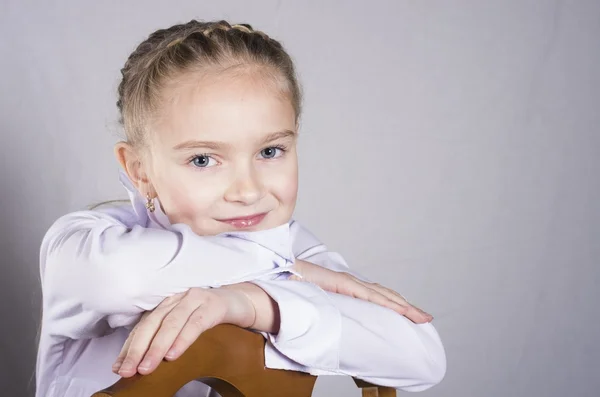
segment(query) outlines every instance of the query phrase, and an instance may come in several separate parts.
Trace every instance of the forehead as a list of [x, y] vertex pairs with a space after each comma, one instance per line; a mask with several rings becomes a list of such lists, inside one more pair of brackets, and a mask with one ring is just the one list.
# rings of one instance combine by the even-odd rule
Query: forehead
[[295, 130], [295, 113], [289, 98], [270, 81], [248, 75], [235, 76], [231, 75], [202, 75], [198, 74], [183, 78], [171, 83], [163, 89], [160, 113], [160, 118], [155, 124], [153, 140], [162, 146], [173, 147], [182, 142], [190, 140], [215, 141], [233, 144], [245, 144], [260, 140], [270, 133], [286, 129]]

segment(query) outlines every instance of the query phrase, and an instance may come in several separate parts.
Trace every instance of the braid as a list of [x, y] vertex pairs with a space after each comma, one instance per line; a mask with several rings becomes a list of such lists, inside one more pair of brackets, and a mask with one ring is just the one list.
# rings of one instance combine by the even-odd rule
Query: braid
[[231, 24], [224, 20], [205, 22], [192, 20], [184, 24], [179, 24], [155, 31], [131, 53], [121, 71], [122, 79], [118, 87], [118, 97], [117, 104], [120, 114], [120, 122], [124, 127], [128, 140], [134, 144], [143, 141], [143, 135], [149, 115], [158, 107], [158, 92], [167, 79], [189, 70], [199, 70], [210, 68], [218, 71], [234, 65], [257, 65], [270, 77], [282, 84], [282, 88], [288, 95], [296, 112], [296, 117], [300, 117], [301, 91], [296, 76], [293, 62], [280, 43], [261, 31], [255, 30], [248, 24]]

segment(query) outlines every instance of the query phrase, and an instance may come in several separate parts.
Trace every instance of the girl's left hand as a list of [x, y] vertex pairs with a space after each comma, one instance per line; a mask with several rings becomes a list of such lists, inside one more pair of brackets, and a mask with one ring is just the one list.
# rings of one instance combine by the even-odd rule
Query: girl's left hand
[[241, 327], [251, 327], [256, 319], [256, 312], [253, 303], [245, 293], [236, 290], [234, 285], [215, 289], [193, 288], [185, 292], [174, 295], [163, 300], [154, 310], [146, 312], [131, 332], [122, 349], [113, 367], [113, 371], [123, 377], [131, 377], [138, 372], [145, 375], [151, 373], [163, 359], [174, 360], [182, 354], [198, 337], [201, 333], [221, 323], [228, 323], [237, 325]]
[[293, 267], [302, 277], [300, 278], [294, 275], [290, 277], [291, 280], [304, 281], [312, 283], [327, 291], [349, 296], [376, 304], [391, 309], [418, 324], [431, 322], [434, 317], [408, 302], [403, 296], [395, 291], [376, 283], [365, 282], [360, 280], [348, 273], [333, 271], [318, 265], [302, 260], [296, 259], [295, 263]]

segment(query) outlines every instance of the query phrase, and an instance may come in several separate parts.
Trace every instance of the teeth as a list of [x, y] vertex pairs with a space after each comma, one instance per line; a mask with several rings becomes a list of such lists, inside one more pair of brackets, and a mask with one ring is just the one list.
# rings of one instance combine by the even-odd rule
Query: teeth
[[262, 218], [263, 217], [255, 216], [250, 218], [244, 219], [239, 219], [228, 221], [230, 224], [238, 228], [244, 228], [253, 226], [259, 223]]

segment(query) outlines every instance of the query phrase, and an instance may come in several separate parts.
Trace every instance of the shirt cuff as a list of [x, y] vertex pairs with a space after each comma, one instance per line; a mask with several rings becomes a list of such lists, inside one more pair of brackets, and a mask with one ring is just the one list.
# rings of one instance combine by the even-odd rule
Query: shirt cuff
[[262, 333], [267, 339], [265, 350], [265, 364], [267, 368], [297, 370], [314, 374], [322, 374], [339, 371], [339, 352], [341, 336], [341, 313], [332, 303], [326, 293], [315, 285], [307, 282], [287, 280], [283, 281], [265, 281], [255, 280], [251, 282], [264, 290], [279, 305], [280, 319], [280, 326], [278, 334]]

